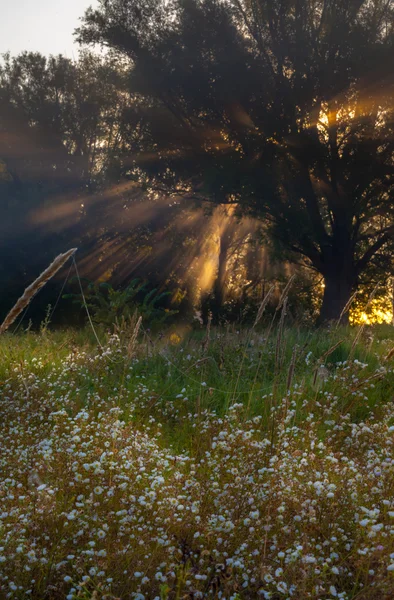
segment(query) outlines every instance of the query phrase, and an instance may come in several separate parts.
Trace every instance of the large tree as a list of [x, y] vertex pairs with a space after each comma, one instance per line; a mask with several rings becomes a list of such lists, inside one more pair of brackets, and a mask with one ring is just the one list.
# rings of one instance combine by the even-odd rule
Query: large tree
[[306, 263], [324, 277], [325, 289], [321, 312], [322, 320], [336, 319], [364, 274], [394, 240], [394, 143], [393, 132], [394, 68], [394, 0], [178, 0], [99, 0], [99, 8], [87, 10], [77, 36], [81, 43], [105, 45], [120, 54], [130, 69], [129, 88], [140, 100], [130, 107], [130, 118], [139, 119], [143, 151], [128, 154], [127, 139], [124, 143], [123, 175], [142, 174], [151, 185], [174, 194], [201, 198], [224, 204], [235, 203], [246, 212], [266, 218], [272, 235], [294, 261]]

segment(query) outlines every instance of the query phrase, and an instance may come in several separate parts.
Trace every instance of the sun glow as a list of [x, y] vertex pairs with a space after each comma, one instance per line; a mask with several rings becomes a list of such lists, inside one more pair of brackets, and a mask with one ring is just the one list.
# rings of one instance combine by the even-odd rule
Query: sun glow
[[350, 310], [349, 320], [351, 324], [358, 325], [369, 325], [386, 323], [388, 324], [393, 323], [393, 307], [391, 298], [388, 296], [383, 298], [378, 298], [371, 301], [368, 309], [362, 309], [356, 306], [356, 307]]

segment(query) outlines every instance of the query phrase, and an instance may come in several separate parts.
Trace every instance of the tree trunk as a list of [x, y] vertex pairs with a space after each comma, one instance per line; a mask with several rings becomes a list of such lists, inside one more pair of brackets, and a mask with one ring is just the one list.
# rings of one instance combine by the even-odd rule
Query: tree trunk
[[[356, 272], [342, 273], [339, 270], [324, 274], [324, 282], [325, 286], [323, 300], [318, 321], [318, 324], [327, 323], [331, 321], [338, 321], [342, 312], [350, 298], [356, 283]], [[348, 314], [344, 314], [341, 319], [341, 323], [348, 324]]]

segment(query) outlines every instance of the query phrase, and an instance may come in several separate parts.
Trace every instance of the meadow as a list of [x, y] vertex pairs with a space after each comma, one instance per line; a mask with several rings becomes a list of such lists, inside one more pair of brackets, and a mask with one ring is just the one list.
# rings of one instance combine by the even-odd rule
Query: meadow
[[282, 320], [277, 327], [246, 328], [226, 327], [155, 335], [125, 322], [112, 334], [99, 330], [99, 345], [91, 329], [10, 333], [0, 336], [0, 597], [14, 599], [176, 600], [198, 598], [239, 599], [391, 600], [394, 596], [394, 339], [393, 326], [312, 330], [285, 326]]

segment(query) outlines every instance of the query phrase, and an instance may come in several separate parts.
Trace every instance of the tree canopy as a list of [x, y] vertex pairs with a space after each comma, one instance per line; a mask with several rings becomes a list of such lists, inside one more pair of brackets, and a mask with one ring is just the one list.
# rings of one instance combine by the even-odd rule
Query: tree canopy
[[[235, 204], [238, 210], [264, 218], [274, 238], [293, 261], [301, 261], [323, 275], [326, 286], [321, 314], [322, 320], [337, 318], [355, 288], [372, 268], [389, 267], [389, 254], [394, 235], [394, 161], [393, 116], [394, 2], [383, 0], [243, 0], [100, 0], [98, 9], [88, 9], [76, 36], [82, 44], [102, 44], [122, 58], [127, 73], [126, 86], [135, 99], [128, 108], [129, 136], [124, 136], [122, 152], [118, 156], [119, 175], [143, 179], [153, 188], [181, 197], [199, 198], [222, 204]], [[139, 133], [139, 149], [131, 149], [136, 127]]]

